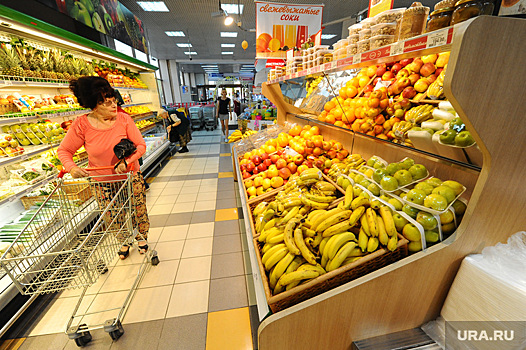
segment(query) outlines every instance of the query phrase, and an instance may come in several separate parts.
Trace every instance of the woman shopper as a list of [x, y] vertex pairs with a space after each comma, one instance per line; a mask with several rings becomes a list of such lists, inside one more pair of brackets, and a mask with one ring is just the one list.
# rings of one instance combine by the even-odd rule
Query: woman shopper
[[190, 123], [187, 118], [180, 119], [176, 114], [169, 114], [166, 110], [162, 109], [158, 112], [159, 116], [168, 121], [168, 125], [166, 129], [169, 135], [170, 142], [174, 142], [178, 141], [181, 148], [178, 153], [184, 153], [189, 152], [187, 147], [187, 143], [191, 141], [191, 136], [190, 129], [189, 125]]
[[[89, 76], [70, 81], [70, 88], [81, 106], [91, 109], [90, 113], [77, 117], [58, 148], [57, 154], [65, 169], [75, 178], [101, 175], [122, 174], [127, 172], [127, 167], [125, 163], [118, 160], [113, 151], [114, 146], [124, 139], [129, 139], [136, 146], [136, 151], [129, 157], [125, 159], [127, 164], [133, 164], [133, 171], [132, 186], [133, 190], [132, 203], [136, 210], [136, 216], [132, 217], [133, 227], [138, 226], [138, 233], [135, 238], [138, 242], [139, 251], [142, 255], [148, 250], [147, 239], [150, 224], [146, 208], [144, 180], [140, 170], [138, 159], [143, 155], [146, 149], [146, 144], [140, 132], [128, 114], [122, 112], [118, 112], [115, 91], [104, 78]], [[95, 170], [89, 173], [85, 170], [78, 167], [73, 160], [73, 155], [83, 145], [88, 155], [89, 167], [101, 167], [120, 163], [114, 169], [104, 170]], [[108, 206], [113, 196], [111, 189], [103, 184], [93, 192], [98, 202], [101, 207]], [[118, 253], [121, 259], [125, 259], [129, 254], [129, 244], [125, 243]], [[120, 224], [119, 219], [111, 218], [111, 209], [108, 218], [104, 218], [106, 222], [116, 221], [116, 224]], [[126, 241], [117, 234], [117, 238], [121, 241]]]
[[220, 119], [222, 130], [224, 137], [225, 142], [228, 142], [228, 136], [229, 132], [228, 127], [229, 117], [229, 113], [231, 113], [231, 109], [230, 98], [227, 97], [227, 92], [225, 88], [222, 88], [221, 93], [221, 97], [217, 99], [216, 108], [216, 118]]

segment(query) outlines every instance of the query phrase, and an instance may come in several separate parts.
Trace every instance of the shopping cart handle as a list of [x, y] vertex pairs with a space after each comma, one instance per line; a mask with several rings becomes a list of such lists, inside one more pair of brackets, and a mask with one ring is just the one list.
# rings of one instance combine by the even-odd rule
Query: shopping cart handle
[[[104, 166], [100, 167], [93, 167], [85, 168], [83, 169], [89, 172], [90, 171], [105, 170], [114, 169], [114, 166]], [[127, 170], [130, 172], [134, 170], [134, 165], [135, 164], [131, 163], [127, 165]], [[67, 171], [63, 169], [59, 172], [58, 178], [62, 178], [68, 171]]]

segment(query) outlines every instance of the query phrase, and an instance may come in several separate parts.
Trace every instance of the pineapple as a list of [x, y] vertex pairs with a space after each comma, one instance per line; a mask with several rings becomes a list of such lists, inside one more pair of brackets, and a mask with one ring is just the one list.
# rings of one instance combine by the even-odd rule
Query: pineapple
[[64, 79], [69, 81], [70, 79], [71, 81], [72, 77], [68, 72], [64, 72], [63, 75], [64, 75]]
[[64, 74], [62, 73], [56, 73], [58, 81], [59, 80], [65, 80]]
[[20, 60], [16, 52], [13, 48], [8, 48], [3, 44], [0, 53], [0, 61], [3, 68], [2, 75], [6, 75], [18, 77], [22, 77], [24, 73], [23, 67], [20, 67]]

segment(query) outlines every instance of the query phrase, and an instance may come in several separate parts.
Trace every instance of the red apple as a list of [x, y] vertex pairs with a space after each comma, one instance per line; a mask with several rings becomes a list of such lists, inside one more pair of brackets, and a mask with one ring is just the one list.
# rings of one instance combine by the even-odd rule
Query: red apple
[[382, 80], [381, 76], [377, 76], [373, 81], [372, 86], [376, 86], [378, 82]]
[[404, 67], [413, 62], [413, 59], [411, 58], [407, 58], [409, 59], [404, 59], [400, 60], [400, 65], [401, 63], [402, 67]]
[[286, 167], [287, 163], [287, 161], [285, 159], [281, 158], [275, 163], [278, 170], [283, 168]]
[[425, 92], [428, 88], [430, 84], [427, 78], [420, 78], [414, 85], [414, 89], [418, 92]]
[[383, 75], [387, 70], [387, 68], [385, 64], [383, 65], [379, 65], [376, 71], [376, 75], [379, 77]]
[[287, 179], [291, 176], [291, 172], [289, 168], [285, 167], [280, 169], [279, 170], [279, 176], [283, 178], [283, 179]]
[[435, 65], [432, 63], [427, 63], [423, 65], [420, 70], [420, 74], [425, 77], [427, 77], [434, 73], [436, 69]]
[[366, 91], [363, 95], [363, 97], [369, 98], [371, 94], [371, 93], [369, 90], [367, 93]]
[[263, 172], [263, 171], [267, 170], [267, 166], [264, 164], [262, 163], [258, 165], [257, 168], [259, 172]]
[[305, 165], [309, 168], [313, 168], [313, 162], [309, 160], [305, 160], [307, 161], [304, 161], [303, 165]]
[[411, 109], [411, 103], [408, 98], [404, 98], [398, 102], [401, 104], [399, 105], [403, 108], [401, 109], [408, 110], [410, 107]]
[[280, 159], [282, 158], [277, 154], [272, 154], [270, 157], [270, 158], [273, 164], [274, 162], [274, 164]]
[[400, 63], [396, 63], [392, 66], [391, 71], [392, 73], [396, 75], [403, 67]]
[[337, 158], [336, 157], [337, 151], [333, 149], [332, 149], [328, 151], [327, 154], [331, 159]]
[[389, 81], [395, 79], [395, 75], [392, 71], [389, 71], [385, 72], [382, 76], [382, 80], [385, 81]]
[[412, 63], [408, 64], [406, 68], [413, 72], [418, 73], [423, 65], [424, 64], [422, 60], [419, 58], [415, 58]]
[[260, 156], [256, 155], [255, 155], [251, 157], [252, 162], [257, 166], [257, 165], [261, 164], [261, 160]]
[[326, 175], [329, 173], [330, 169], [326, 168], [321, 171]]
[[314, 141], [312, 140], [306, 140], [305, 145], [305, 147], [309, 148], [313, 148], [316, 147]]
[[252, 171], [252, 175], [253, 173], [254, 175], [259, 173], [259, 171], [257, 167], [253, 169], [255, 170]]
[[322, 138], [316, 138], [314, 141], [314, 147], [316, 147], [321, 148], [323, 144], [323, 142]]
[[346, 156], [341, 152], [337, 152], [336, 155], [335, 159], [336, 158], [340, 160], [343, 160]]
[[246, 179], [252, 176], [249, 172], [245, 171], [243, 171], [242, 174], [242, 178], [245, 179]]
[[295, 174], [297, 170], [298, 166], [294, 163], [289, 163], [287, 166], [288, 169], [290, 170], [291, 174]]
[[[331, 145], [329, 142], [325, 141], [323, 141], [322, 147], [324, 151], [326, 151], [330, 150], [332, 146]], [[316, 155], [315, 153], [312, 154]]]
[[372, 85], [367, 85], [364, 89], [363, 91], [365, 92], [363, 93], [368, 92], [372, 92], [374, 88], [374, 86]]
[[271, 160], [268, 158], [264, 160], [263, 163], [267, 168], [271, 165], [273, 164]]
[[315, 167], [319, 169], [323, 169], [324, 167], [325, 161], [321, 159], [317, 159], [314, 164]]
[[344, 157], [345, 158], [349, 155], [349, 151], [345, 149], [342, 149], [340, 152]]
[[426, 78], [427, 80], [430, 84], [434, 82], [437, 78], [437, 75], [436, 74], [432, 74], [430, 75]]
[[402, 92], [402, 96], [405, 98], [411, 99], [416, 96], [417, 92], [412, 86], [407, 86]]
[[302, 145], [297, 145], [295, 149], [296, 152], [302, 155], [303, 154], [305, 154], [305, 147]]
[[252, 173], [256, 167], [254, 163], [253, 162], [249, 162], [251, 163], [246, 164], [246, 171], [250, 173]]
[[282, 147], [281, 149], [278, 149], [276, 153], [277, 153], [277, 155], [281, 156], [285, 151]]
[[400, 77], [402, 78], [398, 78], [396, 82], [400, 87], [402, 90], [406, 88], [407, 86], [411, 85], [411, 83], [408, 77]]
[[307, 158], [307, 160], [311, 162], [315, 162], [317, 158], [317, 156], [313, 155], [309, 155]]
[[301, 174], [304, 170], [308, 169], [308, 166], [304, 164], [300, 165], [299, 165], [297, 169], [297, 174]]
[[302, 164], [304, 160], [304, 157], [300, 154], [295, 156], [294, 157], [294, 164], [298, 165], [298, 166]]
[[337, 141], [337, 143], [336, 141], [333, 147], [335, 150], [339, 151], [343, 149], [343, 146], [341, 142]]
[[434, 74], [438, 77], [442, 72], [444, 69], [445, 68], [437, 68]]
[[269, 155], [266, 153], [262, 153], [260, 157], [261, 157], [262, 161], [266, 161], [264, 160], [269, 159]]
[[240, 166], [240, 170], [243, 172], [247, 170], [247, 164], [241, 164]]
[[313, 152], [314, 148], [312, 148], [306, 147], [305, 150], [305, 154], [307, 155], [311, 155]]
[[410, 75], [410, 71], [408, 69], [404, 68], [398, 72], [396, 76], [397, 80], [400, 80], [401, 78], [408, 77]]
[[420, 75], [416, 73], [413, 73], [408, 77], [411, 83], [412, 86], [413, 84], [413, 87], [415, 83], [420, 79]]

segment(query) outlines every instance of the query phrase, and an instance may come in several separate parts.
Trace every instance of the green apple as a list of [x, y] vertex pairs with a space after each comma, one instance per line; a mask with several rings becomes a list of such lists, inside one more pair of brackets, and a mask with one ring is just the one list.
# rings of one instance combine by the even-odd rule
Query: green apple
[[447, 208], [448, 204], [447, 199], [442, 196], [441, 195], [432, 193], [425, 198], [424, 202], [424, 206], [425, 206], [434, 210], [441, 211], [445, 210]]
[[40, 131], [39, 127], [37, 126], [39, 125], [33, 124], [32, 124], [28, 127], [32, 130], [31, 131], [35, 133]]
[[444, 144], [448, 144], [452, 145], [455, 144], [455, 140], [457, 133], [456, 131], [452, 129], [449, 129], [442, 132], [439, 137], [440, 142]]
[[406, 159], [399, 163], [401, 167], [401, 169], [409, 170], [409, 168], [415, 164], [414, 160], [411, 158], [406, 158]]
[[416, 220], [419, 223], [423, 226], [424, 230], [432, 230], [436, 228], [438, 224], [438, 222], [436, 218], [431, 214], [424, 211], [420, 211], [417, 215]]
[[391, 163], [386, 167], [386, 171], [388, 175], [393, 176], [397, 171], [401, 169], [399, 164], [397, 163]]
[[440, 221], [442, 225], [451, 223], [454, 219], [454, 215], [452, 211], [450, 210], [447, 211], [439, 216], [440, 217]]
[[363, 191], [361, 188], [355, 185], [354, 187], [353, 185], [353, 195], [354, 197], [358, 197]]
[[39, 138], [43, 138], [45, 136], [42, 132], [38, 131], [37, 133], [36, 131], [36, 136]]
[[455, 198], [456, 197], [455, 192], [453, 189], [447, 186], [442, 185], [435, 188], [432, 193], [435, 194], [441, 195], [442, 196], [446, 199], [448, 204], [452, 202]]
[[342, 181], [341, 187], [345, 190], [347, 189], [347, 187], [351, 185], [351, 183], [349, 179], [345, 178]]
[[1, 126], [3, 127], [1, 128], [4, 133], [8, 133], [11, 132], [10, 126], [6, 125], [5, 126]]
[[431, 194], [434, 188], [433, 186], [426, 182], [420, 182], [415, 185], [414, 189], [418, 189], [424, 191], [426, 194], [427, 195]]
[[372, 176], [372, 178], [375, 182], [380, 183], [382, 178], [387, 174], [385, 170], [386, 169], [380, 168], [375, 170]]
[[373, 195], [377, 196], [381, 195], [380, 194], [381, 189], [380, 188], [377, 184], [371, 183], [370, 184], [367, 188]]
[[402, 170], [398, 170], [394, 175], [395, 178], [397, 179], [399, 186], [404, 186], [410, 184], [413, 180], [411, 174], [408, 170], [400, 169]]
[[20, 126], [21, 130], [24, 132], [28, 132], [28, 126], [27, 124], [23, 124], [21, 125]]
[[40, 145], [41, 143], [41, 141], [39, 139], [35, 138], [30, 140], [32, 141], [31, 142], [35, 145]]
[[387, 191], [393, 191], [397, 189], [398, 187], [398, 180], [395, 178], [391, 176], [384, 176], [381, 181], [380, 184], [383, 189]]
[[408, 220], [398, 213], [393, 213], [393, 219], [396, 229], [398, 232], [402, 232], [403, 228], [408, 222]]
[[25, 135], [23, 134], [24, 133], [19, 132], [15, 133], [16, 137], [19, 139], [25, 138]]
[[394, 206], [397, 211], [402, 210], [403, 206], [402, 202], [395, 198], [390, 198], [389, 200], [388, 198], [388, 203]]
[[370, 200], [370, 206], [371, 208], [376, 210], [380, 208], [380, 207], [384, 205], [377, 199], [374, 199]]
[[439, 236], [438, 232], [425, 230], [425, 239], [427, 243], [435, 243], [439, 241]]
[[15, 125], [11, 125], [10, 128], [11, 132], [15, 133], [20, 132], [20, 126], [16, 124]]
[[465, 130], [465, 125], [463, 121], [459, 118], [453, 118], [449, 123], [449, 128], [454, 130], [458, 133]]
[[454, 222], [450, 222], [452, 223], [446, 224], [441, 226], [443, 234], [449, 234], [453, 233], [456, 229], [456, 227]]
[[442, 185], [447, 186], [453, 189], [455, 193], [455, 196], [457, 196], [463, 192], [464, 190], [464, 186], [458, 182], [451, 180], [447, 180], [442, 183]]
[[464, 131], [459, 132], [456, 136], [454, 142], [456, 146], [463, 147], [468, 147], [474, 144], [476, 142], [475, 141], [469, 131], [464, 130]]
[[374, 156], [373, 156], [367, 160], [366, 164], [370, 167], [374, 167], [374, 165], [377, 161], [376, 157]]
[[20, 144], [23, 146], [27, 146], [31, 144], [30, 141], [26, 138], [20, 140]]
[[420, 232], [417, 227], [413, 224], [411, 223], [407, 223], [403, 228], [402, 233], [405, 238], [412, 242], [416, 242], [421, 241], [421, 236]]
[[408, 204], [405, 204], [402, 209], [402, 211], [408, 215], [413, 218], [416, 218], [419, 211], [420, 210], [413, 207]]
[[362, 181], [357, 184], [359, 184], [365, 188], [369, 188], [367, 187], [372, 183], [369, 180], [365, 179], [363, 180]]
[[415, 189], [411, 189], [407, 194], [405, 198], [405, 200], [418, 205], [422, 205], [424, 202], [425, 197], [426, 199], [426, 194], [423, 190]]
[[350, 172], [348, 175], [348, 177], [352, 179], [354, 181], [357, 174], [353, 172]]
[[414, 242], [409, 242], [408, 247], [408, 251], [412, 253], [418, 252], [422, 250], [422, 242], [420, 241], [412, 241]]
[[382, 162], [378, 161], [374, 164], [373, 168], [378, 169], [384, 169], [385, 167], [385, 166]]
[[456, 216], [460, 216], [464, 214], [466, 209], [466, 204], [463, 202], [459, 200], [457, 200], [453, 202], [452, 207], [454, 208]]
[[423, 128], [424, 131], [426, 131], [431, 135], [433, 135], [435, 132], [436, 131], [430, 128]]
[[46, 131], [46, 127], [45, 123], [39, 123], [38, 125], [39, 129], [41, 132], [45, 132]]
[[379, 196], [379, 198], [387, 202], [391, 199], [391, 198], [383, 194]]
[[428, 174], [428, 172], [425, 166], [421, 164], [414, 164], [407, 170], [410, 172], [413, 179], [413, 181], [425, 178]]
[[355, 183], [359, 183], [365, 179], [364, 175], [360, 174], [356, 174], [356, 175], [354, 179]]
[[370, 196], [367, 192], [363, 191], [359, 194], [360, 197], [364, 197], [365, 198], [370, 199]]
[[443, 182], [439, 178], [433, 177], [430, 178], [425, 180], [425, 183], [427, 183], [434, 187], [440, 186]]
[[2, 140], [1, 142], [0, 140], [0, 146], [1, 148], [5, 148], [10, 146], [10, 143], [7, 141], [6, 140]]

